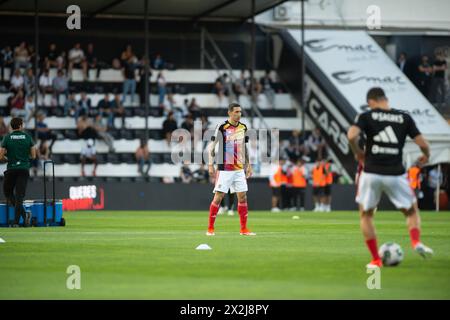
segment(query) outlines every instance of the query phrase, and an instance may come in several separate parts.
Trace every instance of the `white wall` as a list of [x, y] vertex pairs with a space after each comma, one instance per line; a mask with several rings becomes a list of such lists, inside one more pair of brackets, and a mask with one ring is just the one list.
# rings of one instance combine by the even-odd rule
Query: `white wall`
[[[344, 27], [359, 27], [366, 28], [366, 22], [368, 15], [366, 11], [369, 5], [378, 5], [381, 10], [381, 31], [386, 28], [426, 29], [443, 30], [450, 31], [450, 0], [392, 0], [308, 0], [305, 4], [305, 17], [306, 25], [311, 26]], [[287, 22], [275, 22], [273, 9], [259, 15], [255, 20], [259, 23], [266, 23], [284, 25], [299, 25], [301, 10], [301, 5], [300, 1], [289, 1], [280, 6], [287, 6], [290, 18]]]

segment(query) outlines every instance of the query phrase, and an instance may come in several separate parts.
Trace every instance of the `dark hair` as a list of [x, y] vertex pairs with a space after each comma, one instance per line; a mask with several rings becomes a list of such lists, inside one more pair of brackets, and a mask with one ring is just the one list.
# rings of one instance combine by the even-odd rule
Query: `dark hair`
[[374, 100], [378, 101], [383, 99], [387, 99], [385, 93], [383, 89], [379, 87], [372, 87], [367, 93], [366, 99], [369, 100]]
[[241, 107], [239, 103], [235, 102], [231, 103], [230, 103], [228, 107], [228, 112], [232, 112], [235, 107]]
[[13, 130], [16, 130], [20, 128], [23, 124], [23, 119], [21, 118], [12, 118], [10, 122], [10, 124]]

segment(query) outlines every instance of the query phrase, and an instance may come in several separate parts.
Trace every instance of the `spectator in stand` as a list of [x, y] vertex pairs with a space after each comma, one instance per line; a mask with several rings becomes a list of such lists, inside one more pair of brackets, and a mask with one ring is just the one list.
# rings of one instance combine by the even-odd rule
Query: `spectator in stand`
[[92, 69], [96, 69], [96, 77], [97, 81], [100, 78], [101, 64], [98, 60], [94, 52], [94, 45], [90, 42], [87, 47], [86, 56], [87, 72], [87, 76], [89, 76], [89, 70]]
[[271, 73], [270, 70], [266, 70], [265, 75], [260, 80], [260, 84], [262, 88], [263, 92], [266, 97], [269, 104], [270, 108], [275, 108], [275, 96], [274, 83], [271, 77]]
[[35, 78], [34, 73], [32, 68], [28, 68], [26, 74], [24, 78], [24, 86], [25, 94], [28, 95], [32, 95], [36, 94], [35, 82]]
[[256, 77], [255, 76], [253, 79], [253, 91], [256, 97], [258, 97], [260, 93], [261, 95], [262, 89], [261, 83], [256, 79]]
[[125, 109], [121, 101], [120, 95], [115, 93], [114, 98], [114, 99], [111, 103], [111, 108], [112, 112], [110, 113], [110, 117], [108, 121], [110, 128], [115, 128], [115, 118], [120, 116], [121, 120], [122, 118], [121, 125], [122, 130], [125, 126], [125, 119], [126, 115], [125, 113]]
[[59, 69], [63, 67], [64, 66], [61, 66], [58, 60], [59, 55], [57, 52], [56, 45], [55, 43], [51, 43], [49, 46], [49, 49], [45, 56], [44, 61], [44, 68], [47, 69], [53, 68], [57, 68]]
[[86, 92], [81, 92], [81, 96], [79, 102], [78, 101], [78, 106], [75, 112], [75, 120], [77, 121], [80, 116], [89, 114], [91, 109], [91, 99], [87, 96]]
[[57, 58], [57, 69], [66, 69], [68, 64], [67, 59], [67, 55], [65, 51], [62, 51], [58, 57]]
[[241, 70], [240, 76], [235, 82], [233, 85], [233, 90], [238, 100], [241, 95], [247, 95], [247, 91], [245, 82], [246, 82], [245, 74], [245, 70]]
[[192, 139], [194, 136], [194, 121], [192, 115], [193, 114], [188, 114], [186, 117], [185, 121], [182, 123], [181, 128], [186, 130], [190, 132]]
[[64, 107], [64, 115], [67, 116], [74, 116], [77, 109], [78, 104], [75, 98], [75, 94], [72, 93], [71, 92], [65, 102]]
[[13, 53], [10, 46], [5, 46], [5, 48], [0, 51], [0, 80], [4, 82], [4, 72], [5, 68], [9, 68], [10, 70], [13, 68], [14, 64], [14, 60]]
[[9, 130], [8, 127], [4, 121], [4, 120], [3, 116], [0, 116], [0, 139], [3, 139], [4, 136], [8, 134]]
[[217, 95], [219, 102], [219, 104], [221, 104], [225, 95], [225, 88], [224, 83], [221, 77], [220, 77], [215, 80], [213, 92]]
[[400, 69], [402, 72], [406, 74], [407, 68], [407, 57], [406, 53], [402, 52], [399, 56], [398, 58], [397, 65]]
[[174, 114], [171, 110], [168, 115], [166, 120], [163, 123], [163, 127], [162, 129], [164, 138], [166, 139], [166, 143], [170, 146], [171, 142], [171, 136], [172, 132], [178, 128], [177, 123], [174, 118]]
[[219, 104], [221, 104], [225, 96], [228, 95], [228, 87], [229, 81], [227, 72], [223, 74], [217, 78], [214, 84], [214, 93], [218, 95], [217, 96], [219, 99]]
[[10, 91], [15, 92], [16, 92], [19, 90], [23, 90], [24, 88], [24, 78], [21, 73], [20, 69], [15, 69], [14, 72], [13, 76], [10, 79]]
[[188, 161], [184, 161], [180, 171], [180, 176], [182, 183], [191, 183], [193, 179], [193, 174], [189, 166], [189, 162]]
[[430, 87], [432, 79], [433, 69], [433, 68], [429, 62], [429, 59], [427, 55], [423, 55], [421, 59], [421, 62], [418, 67], [419, 77], [419, 89], [424, 96], [429, 99], [430, 97]]
[[99, 138], [103, 140], [108, 147], [110, 153], [114, 153], [115, 151], [113, 141], [114, 140], [110, 133], [108, 133], [108, 131], [107, 118], [103, 117], [101, 113], [98, 113], [95, 117], [94, 123], [94, 127], [96, 131]]
[[207, 115], [206, 114], [202, 114], [200, 118], [200, 120], [202, 124], [202, 133], [205, 133], [208, 129], [211, 123], [210, 122], [208, 119]]
[[88, 139], [85, 147], [82, 148], [80, 156], [81, 164], [81, 174], [84, 178], [85, 174], [85, 170], [84, 169], [86, 164], [93, 164], [94, 166], [93, 170], [93, 174], [94, 178], [96, 175], [96, 171], [98, 164], [96, 154], [95, 141], [92, 139]]
[[15, 69], [26, 68], [32, 67], [31, 66], [29, 59], [29, 53], [25, 42], [21, 42], [20, 45], [15, 48], [14, 53], [14, 57]]
[[93, 123], [91, 119], [90, 120], [86, 114], [84, 114], [78, 118], [77, 125], [77, 130], [78, 138], [87, 140], [88, 139], [97, 139], [98, 137], [97, 131], [96, 131]]
[[111, 65], [114, 70], [122, 70], [122, 68], [120, 60], [118, 58], [114, 58]]
[[436, 107], [445, 106], [446, 93], [446, 89], [445, 76], [447, 68], [447, 64], [444, 55], [439, 49], [436, 53], [436, 57], [433, 66], [432, 92], [433, 92], [431, 101], [438, 106]]
[[127, 62], [130, 58], [134, 57], [135, 55], [134, 53], [131, 45], [127, 45], [125, 49], [121, 54], [120, 61], [121, 59], [122, 64]]
[[155, 70], [160, 70], [164, 69], [165, 64], [163, 59], [162, 58], [161, 54], [158, 53], [155, 58], [153, 64], [153, 66]]
[[43, 141], [51, 140], [51, 142], [49, 146], [50, 154], [52, 150], [52, 148], [57, 138], [57, 135], [52, 132], [48, 127], [48, 126], [45, 122], [45, 114], [42, 112], [38, 112], [37, 117], [36, 127], [37, 131], [37, 138]]
[[321, 135], [320, 129], [316, 127], [308, 138], [307, 142], [307, 146], [311, 153], [312, 161], [320, 161], [324, 159], [326, 150], [326, 143], [324, 139]]
[[307, 145], [303, 136], [299, 130], [293, 130], [290, 137], [289, 138], [289, 143], [294, 146], [294, 148], [298, 151], [301, 156], [306, 156], [309, 154], [309, 150]]
[[25, 112], [24, 127], [26, 128], [30, 128], [30, 124], [31, 120], [34, 116], [36, 109], [34, 97], [33, 95], [28, 95], [27, 97], [26, 95], [25, 108], [24, 106]]
[[37, 158], [32, 162], [33, 166], [33, 170], [34, 176], [37, 176], [37, 171], [39, 167], [43, 167], [43, 163], [48, 160], [50, 160], [50, 154], [51, 156], [50, 150], [48, 146], [47, 141], [43, 140], [41, 140], [37, 149]]
[[158, 99], [158, 103], [159, 107], [164, 107], [165, 96], [167, 91], [166, 87], [167, 85], [166, 80], [162, 72], [159, 72], [157, 77], [158, 93], [159, 98]]
[[98, 104], [96, 109], [95, 114], [90, 114], [95, 117], [96, 116], [99, 114], [106, 116], [107, 120], [110, 117], [112, 117], [111, 112], [112, 114], [112, 102], [111, 102], [109, 97], [109, 93], [105, 93], [104, 98], [100, 100]]
[[251, 92], [251, 74], [251, 70], [247, 70], [246, 75], [244, 78], [244, 87], [246, 91], [246, 93], [248, 96]]
[[129, 91], [131, 98], [131, 104], [135, 103], [134, 102], [135, 95], [136, 89], [136, 70], [138, 69], [139, 65], [136, 56], [131, 56], [128, 60], [124, 62], [123, 76], [124, 76], [123, 88], [122, 103], [125, 103], [126, 97], [126, 95]]
[[9, 103], [10, 109], [10, 113], [12, 117], [19, 117], [24, 118], [26, 117], [25, 104], [24, 94], [22, 89], [19, 89], [16, 94], [12, 97]]
[[42, 100], [44, 105], [45, 105], [45, 94], [52, 94], [53, 92], [53, 85], [51, 76], [49, 74], [49, 70], [47, 69], [45, 69], [43, 73], [41, 75], [39, 79], [39, 89], [42, 96]]
[[[140, 144], [135, 153], [135, 157], [137, 162], [138, 168], [138, 172], [139, 172], [141, 176], [149, 176], [149, 171], [152, 165], [151, 160], [148, 144], [145, 140], [146, 139], [141, 139]], [[144, 170], [145, 165], [148, 167]]]
[[61, 69], [57, 71], [57, 76], [53, 79], [52, 84], [53, 88], [54, 98], [56, 101], [56, 105], [58, 106], [63, 104], [60, 104], [60, 95], [62, 95], [65, 97], [64, 101], [67, 99], [69, 91], [69, 87], [68, 78], [64, 75], [64, 71]]
[[207, 169], [206, 169], [204, 164], [203, 163], [199, 166], [201, 167], [195, 171], [194, 171], [193, 175], [193, 179], [195, 182], [202, 183], [206, 184], [209, 183], [209, 174]]
[[196, 100], [197, 99], [193, 97], [191, 100], [191, 101], [188, 108], [189, 113], [191, 113], [194, 120], [201, 116], [202, 113], [201, 108], [198, 104]]
[[28, 47], [29, 58], [28, 56], [29, 62], [29, 68], [34, 68], [35, 63], [36, 53], [34, 46], [30, 45]]
[[69, 51], [69, 53], [68, 57], [69, 63], [68, 69], [69, 77], [72, 77], [72, 72], [73, 68], [81, 68], [83, 72], [83, 79], [87, 81], [87, 65], [85, 57], [84, 52], [81, 48], [81, 47], [80, 43], [76, 43], [73, 48]]
[[[149, 66], [148, 74], [149, 78], [148, 81], [145, 81], [145, 67], [147, 64], [150, 66], [150, 63], [148, 63], [144, 56], [141, 61], [142, 66], [139, 70], [140, 80], [138, 84], [138, 90], [140, 98], [140, 104], [143, 105], [145, 104], [145, 84], [147, 84], [148, 88], [148, 93], [150, 96], [151, 92], [151, 82], [152, 72], [150, 67]], [[150, 99], [149, 102], [150, 104]]]

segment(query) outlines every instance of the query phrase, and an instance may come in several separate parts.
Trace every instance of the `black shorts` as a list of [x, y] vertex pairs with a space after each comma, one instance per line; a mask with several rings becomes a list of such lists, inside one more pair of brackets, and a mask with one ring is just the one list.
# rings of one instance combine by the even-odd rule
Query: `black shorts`
[[84, 159], [85, 163], [86, 164], [95, 164], [96, 162], [96, 157], [86, 157], [82, 156], [80, 159], [83, 161]]
[[326, 187], [313, 187], [313, 195], [316, 196], [320, 196], [324, 195], [324, 188]]
[[331, 185], [326, 185], [323, 190], [325, 196], [327, 196], [331, 195]]
[[272, 187], [272, 196], [277, 197], [278, 197], [282, 194], [281, 193], [280, 187]]

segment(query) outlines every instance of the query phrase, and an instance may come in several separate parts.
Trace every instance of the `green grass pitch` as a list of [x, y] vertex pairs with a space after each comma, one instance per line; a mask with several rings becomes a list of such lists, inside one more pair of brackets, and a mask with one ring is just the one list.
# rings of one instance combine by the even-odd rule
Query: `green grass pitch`
[[[369, 290], [366, 285], [369, 275], [364, 267], [370, 259], [359, 229], [358, 212], [334, 212], [330, 213], [294, 212], [272, 213], [250, 211], [249, 216], [249, 227], [258, 234], [254, 237], [239, 236], [239, 216], [217, 216], [215, 237], [205, 237], [208, 212], [173, 212], [169, 211], [137, 212], [66, 212], [67, 227], [15, 229], [0, 228], [0, 236], [7, 242], [0, 245], [0, 299], [396, 299], [450, 299], [450, 213], [422, 212], [423, 241], [434, 249], [435, 255], [431, 260], [424, 260], [411, 249], [404, 218], [399, 212], [377, 212], [376, 219], [379, 245], [390, 240], [399, 243], [405, 251], [405, 258], [401, 266], [381, 269], [381, 290]], [[68, 290], [66, 286], [68, 265], [78, 265], [81, 269], [81, 290]], [[203, 242], [211, 246], [212, 251], [199, 251], [194, 249]], [[292, 220], [293, 215], [299, 215], [299, 220]]]

